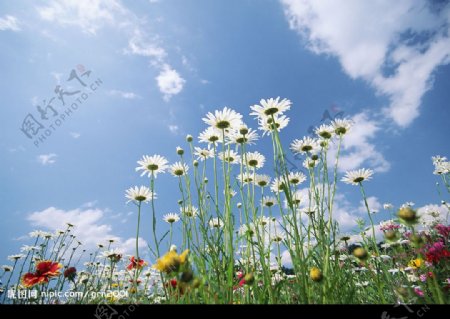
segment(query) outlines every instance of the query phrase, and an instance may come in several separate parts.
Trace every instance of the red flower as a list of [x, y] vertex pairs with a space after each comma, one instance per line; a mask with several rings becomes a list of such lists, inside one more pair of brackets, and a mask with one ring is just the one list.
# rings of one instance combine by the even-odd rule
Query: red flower
[[36, 271], [33, 273], [26, 273], [22, 278], [22, 284], [26, 287], [32, 287], [35, 285], [48, 282], [50, 278], [55, 277], [60, 275], [59, 269], [60, 269], [64, 266], [58, 262], [46, 261], [39, 261], [36, 266]]
[[73, 281], [76, 275], [76, 271], [77, 271], [75, 267], [71, 267], [67, 268], [64, 272], [64, 277], [70, 279], [68, 280]]
[[436, 242], [428, 248], [428, 251], [426, 251], [426, 258], [428, 262], [433, 263], [438, 263], [441, 259], [450, 257], [450, 251], [448, 251], [445, 247], [443, 242], [439, 241], [437, 242]]
[[133, 255], [130, 259], [130, 263], [127, 267], [128, 270], [135, 269], [139, 269], [143, 268], [146, 264], [146, 262], [144, 260], [140, 259], [136, 261], [134, 256]]
[[175, 279], [171, 279], [170, 282], [170, 286], [171, 284], [172, 288], [176, 288], [177, 284], [177, 280]]

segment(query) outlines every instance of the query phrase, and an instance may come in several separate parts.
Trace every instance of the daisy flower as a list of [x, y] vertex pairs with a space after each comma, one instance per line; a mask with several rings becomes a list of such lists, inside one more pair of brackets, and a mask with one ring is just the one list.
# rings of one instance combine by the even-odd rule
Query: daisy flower
[[345, 176], [340, 180], [348, 184], [357, 185], [366, 180], [370, 180], [373, 174], [373, 171], [369, 169], [358, 169], [360, 170], [347, 171]]
[[293, 152], [299, 154], [312, 153], [316, 153], [319, 149], [319, 145], [317, 140], [312, 138], [308, 136], [302, 138], [301, 140], [297, 139], [292, 142], [290, 147]]
[[232, 164], [238, 164], [240, 160], [240, 155], [239, 157], [238, 153], [233, 150], [226, 150], [228, 151], [223, 151], [218, 153], [218, 157], [223, 161], [228, 162]]
[[209, 144], [219, 142], [223, 142], [223, 139], [222, 132], [221, 132], [213, 127], [208, 127], [208, 128], [203, 131], [203, 132], [199, 134], [199, 142], [207, 143]]
[[254, 115], [258, 118], [265, 118], [270, 117], [273, 115], [280, 115], [291, 108], [291, 101], [287, 99], [280, 100], [280, 96], [275, 99], [271, 98], [266, 100], [261, 98], [260, 105], [254, 105], [249, 108], [254, 111], [249, 114]]
[[256, 174], [254, 183], [259, 186], [262, 187], [264, 187], [270, 184], [270, 180], [271, 180], [270, 176], [261, 174]]
[[271, 219], [270, 218], [265, 216], [260, 216], [262, 217], [259, 217], [256, 221], [257, 224], [264, 227], [270, 224], [271, 223]]
[[142, 159], [136, 162], [140, 165], [140, 166], [136, 168], [136, 172], [137, 171], [143, 170], [142, 171], [141, 177], [148, 173], [148, 177], [151, 177], [152, 175], [156, 178], [158, 173], [164, 173], [165, 171], [168, 167], [168, 161], [163, 157], [159, 155], [147, 156], [149, 155], [144, 155]]
[[242, 115], [231, 109], [225, 106], [221, 111], [219, 110], [214, 111], [214, 114], [210, 112], [207, 113], [205, 118], [202, 120], [211, 127], [221, 130], [233, 128], [239, 128], [242, 122]]
[[238, 130], [234, 130], [230, 132], [227, 137], [227, 144], [247, 144], [251, 145], [256, 143], [254, 142], [257, 141], [259, 136], [258, 135], [256, 131], [252, 129], [245, 126], [241, 126]]
[[275, 178], [271, 185], [271, 190], [276, 193], [284, 191], [284, 187], [287, 187], [283, 179], [279, 177]]
[[191, 207], [180, 207], [180, 213], [188, 217], [195, 217], [197, 216], [199, 212], [198, 208], [194, 206], [189, 206]]
[[208, 148], [204, 148], [197, 147], [193, 148], [195, 149], [194, 155], [196, 155], [198, 160], [202, 161], [206, 160], [208, 158], [213, 158], [214, 156], [214, 151], [211, 149], [210, 148], [208, 144]]
[[220, 218], [211, 218], [213, 219], [209, 220], [209, 224], [210, 228], [221, 228], [225, 225], [224, 224]]
[[267, 134], [268, 135], [270, 135], [275, 129], [279, 132], [287, 126], [289, 122], [289, 118], [284, 115], [280, 115], [282, 116], [276, 116], [268, 118], [262, 118], [258, 120], [259, 128], [259, 129], [263, 131], [263, 136]]
[[324, 139], [330, 139], [333, 135], [335, 130], [333, 126], [331, 125], [322, 124], [314, 130], [315, 134], [320, 137]]
[[1, 267], [4, 271], [5, 272], [11, 272], [13, 269], [13, 267], [8, 265], [2, 265], [2, 267]]
[[437, 156], [433, 156], [432, 159], [435, 170], [434, 170], [433, 174], [438, 175], [445, 175], [450, 173], [450, 162], [449, 160], [448, 162], [446, 157]]
[[348, 132], [351, 127], [353, 123], [351, 120], [347, 119], [335, 119], [331, 124], [334, 129], [335, 134], [339, 136], [345, 135]]
[[248, 172], [245, 172], [236, 177], [241, 183], [245, 185], [245, 184], [252, 183], [253, 181], [253, 174]]
[[244, 236], [250, 236], [250, 237], [254, 235], [255, 233], [255, 227], [253, 223], [249, 223], [251, 224], [244, 224], [240, 226], [239, 231], [238, 230], [239, 235]]
[[44, 237], [45, 232], [44, 232], [40, 230], [35, 230], [29, 233], [30, 238], [31, 237], [34, 238], [40, 237]]
[[176, 177], [179, 177], [184, 175], [188, 173], [187, 172], [189, 168], [186, 164], [179, 162], [173, 163], [170, 167], [171, 174]]
[[302, 164], [303, 166], [304, 167], [309, 170], [309, 169], [313, 169], [317, 164], [317, 161], [313, 160], [309, 158], [308, 158], [304, 160]]
[[178, 214], [174, 213], [169, 213], [165, 215], [164, 214], [163, 219], [164, 221], [170, 224], [172, 224], [180, 220], [180, 218]]
[[26, 256], [22, 254], [17, 254], [15, 255], [11, 255], [7, 257], [7, 259], [14, 262]]
[[132, 187], [127, 190], [126, 191], [125, 197], [129, 199], [127, 203], [131, 201], [142, 202], [147, 202], [152, 199], [156, 199], [156, 193], [151, 192], [149, 188], [144, 186], [140, 186], [140, 187], [135, 186], [134, 188]]
[[295, 185], [296, 185], [300, 184], [306, 180], [306, 176], [303, 173], [299, 172], [290, 172], [288, 176], [288, 177], [290, 184]]
[[256, 151], [257, 152], [246, 152], [244, 158], [246, 161], [246, 165], [253, 169], [258, 169], [263, 167], [265, 161], [265, 157], [263, 155]]
[[277, 200], [276, 197], [272, 196], [264, 196], [261, 201], [261, 203], [263, 206], [270, 207], [275, 206], [273, 205], [277, 204]]

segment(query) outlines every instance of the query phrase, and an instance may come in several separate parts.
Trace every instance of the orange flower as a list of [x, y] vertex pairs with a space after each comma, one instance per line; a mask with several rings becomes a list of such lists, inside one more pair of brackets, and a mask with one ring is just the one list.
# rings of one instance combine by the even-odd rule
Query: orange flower
[[36, 271], [33, 273], [26, 273], [22, 278], [22, 284], [26, 287], [32, 287], [35, 285], [48, 282], [50, 278], [55, 277], [60, 275], [59, 269], [60, 269], [64, 266], [58, 262], [46, 261], [39, 261], [36, 266]]
[[133, 255], [130, 259], [130, 263], [127, 267], [128, 271], [129, 270], [137, 268], [140, 269], [147, 265], [147, 264], [144, 260], [140, 259], [136, 260], [134, 256]]

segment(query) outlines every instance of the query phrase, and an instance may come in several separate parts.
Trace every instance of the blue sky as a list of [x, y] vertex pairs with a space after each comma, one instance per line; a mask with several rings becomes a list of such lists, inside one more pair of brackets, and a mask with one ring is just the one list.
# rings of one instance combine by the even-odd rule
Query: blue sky
[[[337, 5], [332, 1], [224, 1], [191, 0], [89, 1], [38, 1], [4, 2], [0, 5], [1, 117], [0, 136], [0, 203], [2, 217], [0, 259], [18, 251], [21, 245], [30, 243], [24, 236], [33, 229], [57, 229], [66, 218], [78, 223], [81, 238], [92, 245], [106, 237], [117, 236], [125, 250], [132, 247], [136, 216], [132, 205], [125, 205], [124, 190], [131, 186], [148, 183], [135, 172], [136, 162], [142, 155], [162, 154], [172, 162], [176, 160], [175, 146], [186, 147], [185, 134], [196, 136], [206, 127], [201, 118], [209, 111], [228, 106], [243, 114], [248, 125], [255, 128], [257, 124], [249, 115], [250, 105], [257, 104], [261, 98], [280, 97], [289, 99], [294, 103], [288, 114], [292, 122], [281, 134], [286, 147], [294, 139], [307, 135], [308, 127], [320, 124], [324, 111], [339, 111], [356, 122], [355, 129], [344, 146], [341, 174], [347, 169], [372, 168], [376, 172], [366, 189], [379, 220], [386, 218], [381, 204], [388, 202], [398, 206], [412, 200], [418, 207], [441, 202], [436, 190], [431, 155], [449, 156], [450, 44], [449, 33], [450, 7], [439, 1], [404, 1], [394, 4], [389, 1], [364, 2], [351, 0]], [[69, 93], [83, 88], [75, 80], [67, 81], [72, 70], [82, 70], [81, 65], [91, 72], [86, 82], [101, 81], [96, 90], [38, 147], [19, 129], [28, 113], [41, 120], [36, 106], [56, 96], [54, 90], [58, 84]], [[348, 231], [354, 226], [354, 217], [365, 217], [360, 211], [360, 193], [353, 187], [340, 184], [337, 216]], [[177, 180], [165, 173], [157, 178], [158, 216], [177, 210]], [[150, 241], [150, 214], [144, 214], [142, 237]], [[270, 158], [270, 138], [264, 137], [256, 147]], [[61, 114], [64, 109], [55, 97], [55, 109]], [[76, 98], [66, 95], [67, 105]]]

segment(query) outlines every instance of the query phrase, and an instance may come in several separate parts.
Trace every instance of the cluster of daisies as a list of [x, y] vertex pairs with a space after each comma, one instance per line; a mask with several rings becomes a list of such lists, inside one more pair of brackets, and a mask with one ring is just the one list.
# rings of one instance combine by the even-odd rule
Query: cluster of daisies
[[[223, 109], [207, 113], [203, 121], [209, 126], [197, 136], [199, 143], [206, 144], [205, 147], [196, 146], [191, 149], [195, 158], [191, 164], [196, 167], [202, 162], [212, 158], [216, 158], [229, 164], [241, 165], [246, 168], [236, 177], [242, 185], [251, 184], [261, 187], [269, 187], [272, 192], [276, 193], [283, 192], [286, 186], [284, 177], [276, 177], [272, 180], [269, 175], [256, 173], [256, 171], [264, 167], [266, 160], [265, 156], [257, 151], [245, 151], [243, 145], [253, 145], [260, 137], [257, 131], [247, 126], [244, 122], [241, 114], [225, 106]], [[349, 132], [353, 124], [351, 120], [337, 118], [329, 124], [323, 124], [315, 129], [315, 137], [306, 136], [301, 139], [296, 139], [289, 145], [293, 153], [306, 156], [303, 165], [306, 169], [313, 169], [320, 161], [320, 155], [323, 150], [327, 150], [333, 139], [340, 139]], [[259, 104], [250, 106], [252, 111], [250, 115], [255, 117], [258, 123], [258, 129], [265, 135], [277, 134], [289, 124], [289, 119], [284, 113], [291, 109], [291, 100], [278, 98], [261, 99]], [[145, 155], [137, 163], [136, 171], [141, 172], [141, 176], [147, 176], [153, 180], [160, 174], [168, 172], [175, 177], [180, 178], [188, 173], [189, 167], [183, 160], [184, 149], [177, 147], [176, 152], [182, 159], [172, 164], [164, 157], [160, 155]], [[138, 205], [142, 202], [148, 202], [157, 199], [157, 195], [154, 190], [145, 186], [135, 187], [127, 189], [125, 197]], [[349, 184], [358, 185], [372, 177], [373, 171], [369, 169], [361, 169], [352, 171], [348, 171], [342, 181]], [[295, 186], [300, 184], [306, 180], [306, 176], [300, 172], [288, 172], [289, 185]], [[176, 213], [169, 213], [163, 216], [163, 220], [171, 224], [180, 220], [180, 215]], [[181, 207], [181, 212], [194, 218], [198, 213], [198, 209], [194, 207]], [[264, 196], [262, 200], [262, 205], [268, 207], [276, 204], [276, 197]], [[221, 223], [216, 220], [210, 220], [211, 228], [220, 227]], [[187, 135], [186, 140], [190, 144], [194, 139], [191, 135]], [[233, 197], [236, 193], [233, 189], [228, 193]], [[224, 146], [235, 146], [235, 150], [227, 147]], [[223, 144], [222, 150], [219, 150], [219, 144]], [[298, 195], [293, 193], [294, 200]]]

